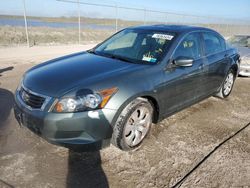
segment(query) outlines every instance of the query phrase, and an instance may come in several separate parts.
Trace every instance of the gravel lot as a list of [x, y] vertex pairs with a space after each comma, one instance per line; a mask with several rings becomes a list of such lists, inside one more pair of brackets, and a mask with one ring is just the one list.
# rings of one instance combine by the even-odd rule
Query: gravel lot
[[172, 187], [185, 176], [178, 186], [185, 187], [250, 187], [250, 127], [246, 126], [250, 121], [250, 78], [238, 78], [231, 96], [227, 100], [222, 100], [212, 97], [202, 102], [184, 110], [164, 120], [153, 127], [149, 136], [139, 150], [131, 152], [123, 152], [112, 146], [97, 152], [81, 153], [72, 152], [64, 148], [52, 145], [36, 136], [25, 128], [20, 128], [14, 118], [12, 109], [13, 103], [13, 93], [23, 73], [28, 69], [36, 64], [51, 58], [85, 49], [92, 46], [67, 46], [45, 47], [34, 47], [29, 49], [24, 47], [0, 49], [0, 95], [0, 187], [69, 187], [152, 187]]

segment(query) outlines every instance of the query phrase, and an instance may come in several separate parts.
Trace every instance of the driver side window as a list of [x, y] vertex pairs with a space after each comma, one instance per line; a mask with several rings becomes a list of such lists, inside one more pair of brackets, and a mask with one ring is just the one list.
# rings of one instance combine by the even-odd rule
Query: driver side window
[[179, 57], [185, 57], [195, 59], [193, 60], [200, 58], [201, 56], [200, 44], [199, 40], [200, 36], [199, 33], [192, 33], [188, 35], [181, 41], [181, 42], [176, 49], [176, 50], [173, 57], [175, 59]]

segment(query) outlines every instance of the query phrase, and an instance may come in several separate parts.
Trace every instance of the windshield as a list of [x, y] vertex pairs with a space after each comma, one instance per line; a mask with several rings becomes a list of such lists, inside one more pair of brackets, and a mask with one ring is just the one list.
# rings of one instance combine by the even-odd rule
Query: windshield
[[126, 29], [116, 34], [95, 48], [94, 52], [99, 55], [106, 56], [113, 58], [118, 58], [129, 62], [138, 63], [147, 63], [154, 64], [162, 60], [166, 53], [175, 35], [174, 33], [164, 32], [149, 31], [141, 30]]
[[233, 36], [228, 39], [228, 41], [231, 45], [235, 46], [244, 47], [248, 47], [249, 49], [250, 45], [250, 36], [238, 35], [240, 36]]

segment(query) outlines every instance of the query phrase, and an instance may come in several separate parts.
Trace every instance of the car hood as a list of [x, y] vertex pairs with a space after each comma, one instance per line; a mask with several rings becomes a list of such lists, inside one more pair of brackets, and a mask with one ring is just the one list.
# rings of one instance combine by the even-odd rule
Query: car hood
[[27, 88], [35, 92], [45, 95], [53, 97], [58, 97], [81, 84], [81, 87], [87, 87], [87, 84], [95, 84], [95, 82], [100, 82], [100, 80], [104, 80], [109, 77], [114, 76], [114, 74], [118, 74], [125, 71], [129, 71], [134, 69], [137, 67], [142, 65], [124, 62], [119, 60], [104, 57], [92, 54], [85, 52], [75, 54], [66, 56], [52, 60], [34, 67], [28, 71], [25, 75], [23, 79], [23, 85]]

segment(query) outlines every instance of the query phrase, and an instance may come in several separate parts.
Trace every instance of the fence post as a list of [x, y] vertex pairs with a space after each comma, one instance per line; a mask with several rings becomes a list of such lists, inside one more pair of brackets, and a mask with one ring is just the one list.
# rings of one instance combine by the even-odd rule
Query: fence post
[[248, 23], [243, 24], [245, 25], [245, 31], [246, 33], [244, 34], [248, 35], [249, 34], [248, 29], [248, 25], [249, 27]]
[[166, 21], [165, 19], [165, 24], [168, 24], [168, 20], [167, 22], [168, 18], [168, 13], [165, 13], [165, 17]]
[[200, 26], [200, 22], [199, 24], [200, 20], [198, 16], [196, 16], [196, 20], [197, 24], [196, 22], [197, 26]]
[[211, 28], [210, 23], [210, 21], [208, 17], [207, 27], [210, 28]]
[[25, 25], [26, 38], [27, 42], [27, 47], [30, 47], [29, 38], [27, 24], [26, 13], [26, 9], [25, 0], [23, 0], [23, 10]]
[[79, 0], [77, 0], [78, 8], [78, 42], [80, 46], [81, 40], [81, 21], [80, 8], [80, 4]]
[[146, 9], [144, 7], [144, 25], [146, 25]]
[[226, 31], [225, 32], [227, 36], [230, 36], [229, 31], [229, 24], [227, 20], [226, 19], [225, 25], [226, 23]]
[[118, 31], [118, 8], [117, 3], [115, 8], [116, 10], [116, 16], [115, 20], [116, 18], [116, 24], [115, 22], [116, 26], [115, 24], [116, 32]]
[[181, 16], [182, 20], [180, 22], [181, 25], [185, 25], [185, 20], [186, 16], [184, 15]]

